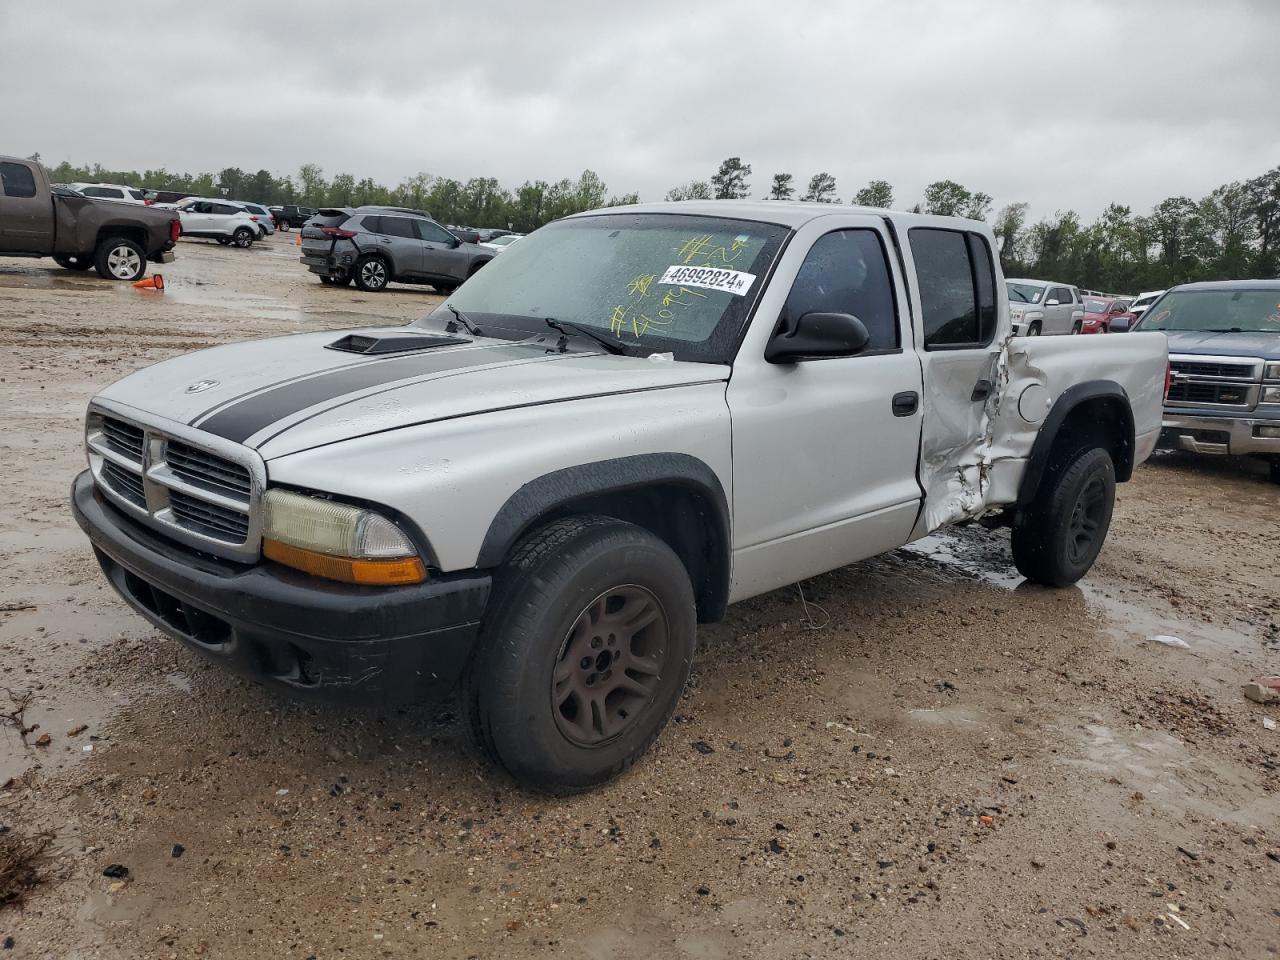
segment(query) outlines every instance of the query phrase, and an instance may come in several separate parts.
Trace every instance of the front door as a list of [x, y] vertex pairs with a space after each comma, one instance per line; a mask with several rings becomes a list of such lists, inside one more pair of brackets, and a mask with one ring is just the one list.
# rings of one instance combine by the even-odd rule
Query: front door
[[422, 241], [425, 273], [429, 276], [436, 276], [456, 279], [460, 282], [466, 278], [465, 271], [470, 257], [458, 251], [459, 245], [456, 238], [442, 227], [430, 221], [419, 219], [414, 222]]
[[30, 164], [13, 161], [0, 162], [0, 250], [27, 253], [45, 253], [53, 251], [54, 230], [52, 198], [37, 189], [38, 180], [36, 172]]
[[[782, 305], [766, 296], [739, 351], [727, 392], [733, 431], [733, 600], [742, 599], [882, 552], [905, 543], [917, 516], [920, 498], [915, 469], [920, 437], [920, 366], [913, 349], [903, 285], [883, 219], [871, 216], [832, 216], [811, 222], [795, 234], [774, 277], [797, 271]], [[858, 316], [870, 334], [869, 346], [855, 355], [781, 364], [766, 363], [762, 351], [775, 330], [810, 312], [837, 312]]]

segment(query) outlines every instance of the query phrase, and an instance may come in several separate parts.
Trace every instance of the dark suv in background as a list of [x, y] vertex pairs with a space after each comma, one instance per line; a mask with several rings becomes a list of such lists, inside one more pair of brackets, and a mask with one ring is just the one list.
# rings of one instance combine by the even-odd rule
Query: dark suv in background
[[273, 206], [269, 208], [270, 213], [274, 216], [276, 225], [282, 232], [286, 232], [293, 227], [301, 227], [312, 217], [317, 213], [317, 209], [308, 207], [293, 205], [285, 205], [283, 206]]
[[462, 240], [430, 218], [384, 207], [367, 206], [358, 208], [322, 209], [303, 227], [301, 261], [327, 285], [344, 285], [353, 281], [360, 289], [371, 292], [382, 291], [390, 281], [431, 285], [442, 293], [449, 293], [493, 258], [493, 251]]

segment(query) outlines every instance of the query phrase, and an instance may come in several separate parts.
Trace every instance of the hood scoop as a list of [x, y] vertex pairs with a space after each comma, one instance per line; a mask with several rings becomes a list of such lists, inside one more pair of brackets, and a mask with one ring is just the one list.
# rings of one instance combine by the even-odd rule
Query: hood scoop
[[463, 338], [431, 334], [396, 333], [384, 335], [349, 334], [329, 344], [324, 348], [350, 353], [365, 355], [388, 355], [408, 353], [441, 347], [465, 344], [471, 342]]

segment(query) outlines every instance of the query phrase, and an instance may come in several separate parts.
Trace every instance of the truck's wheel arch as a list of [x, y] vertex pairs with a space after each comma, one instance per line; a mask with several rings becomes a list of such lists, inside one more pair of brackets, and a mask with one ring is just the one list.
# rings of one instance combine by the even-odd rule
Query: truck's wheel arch
[[1115, 467], [1116, 481], [1129, 481], [1134, 466], [1135, 432], [1132, 409], [1127, 393], [1117, 381], [1093, 380], [1076, 384], [1063, 391], [1052, 406], [1035, 439], [1019, 489], [1018, 506], [1025, 507], [1031, 503], [1055, 460], [1055, 454], [1068, 453], [1091, 438], [1111, 454]]
[[722, 618], [728, 602], [730, 578], [730, 517], [726, 495], [716, 473], [703, 461], [687, 454], [663, 453], [632, 456], [574, 466], [546, 474], [523, 485], [507, 500], [490, 523], [476, 565], [488, 569], [500, 565], [514, 544], [530, 529], [567, 515], [603, 515], [637, 524], [663, 539], [683, 560], [693, 585], [700, 622], [714, 622]]
[[93, 251], [96, 251], [99, 245], [111, 239], [122, 237], [138, 243], [142, 247], [145, 256], [150, 254], [148, 234], [146, 228], [135, 223], [119, 222], [114, 222], [100, 227], [94, 239]]

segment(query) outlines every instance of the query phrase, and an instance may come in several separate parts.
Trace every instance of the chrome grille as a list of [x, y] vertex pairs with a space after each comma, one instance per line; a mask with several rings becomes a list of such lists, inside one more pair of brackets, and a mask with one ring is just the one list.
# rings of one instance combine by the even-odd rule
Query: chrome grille
[[1258, 358], [1222, 356], [1184, 355], [1174, 354], [1169, 360], [1172, 377], [1167, 396], [1168, 406], [1176, 407], [1218, 406], [1251, 409], [1259, 400], [1264, 362]]
[[171, 438], [165, 445], [165, 461], [173, 473], [195, 486], [248, 502], [250, 498], [251, 480], [249, 472], [244, 466], [214, 455]]
[[249, 563], [258, 560], [261, 535], [261, 497], [266, 481], [265, 465], [253, 450], [173, 421], [142, 422], [133, 418], [132, 410], [99, 399], [91, 406], [86, 421], [86, 440], [90, 464], [100, 493], [126, 513], [175, 540], [202, 551]]
[[169, 494], [170, 506], [174, 519], [183, 526], [196, 532], [231, 543], [243, 543], [248, 533], [248, 516], [243, 513], [203, 501], [172, 489]]
[[122, 468], [113, 462], [108, 461], [103, 464], [102, 475], [104, 480], [111, 488], [137, 506], [145, 509], [146, 502], [143, 482], [140, 475]]
[[106, 417], [102, 418], [102, 432], [108, 446], [118, 453], [141, 464], [143, 459], [144, 445], [144, 431], [138, 427], [113, 418]]

